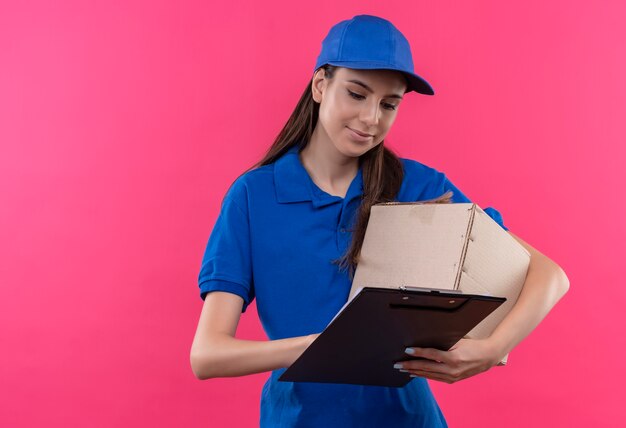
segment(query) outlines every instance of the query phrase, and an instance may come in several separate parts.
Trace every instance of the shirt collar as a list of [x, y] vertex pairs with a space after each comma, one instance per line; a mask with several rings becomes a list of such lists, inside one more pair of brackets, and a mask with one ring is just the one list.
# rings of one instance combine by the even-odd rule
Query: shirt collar
[[[299, 155], [299, 147], [295, 144], [283, 155], [275, 161], [274, 170], [274, 180], [278, 202], [283, 203], [291, 203], [296, 202], [311, 201], [316, 208], [345, 200], [337, 196], [331, 195], [323, 191], [313, 182], [308, 173], [302, 164]], [[362, 171], [360, 166], [357, 173], [350, 185], [345, 198], [346, 202], [361, 196], [363, 191]]]

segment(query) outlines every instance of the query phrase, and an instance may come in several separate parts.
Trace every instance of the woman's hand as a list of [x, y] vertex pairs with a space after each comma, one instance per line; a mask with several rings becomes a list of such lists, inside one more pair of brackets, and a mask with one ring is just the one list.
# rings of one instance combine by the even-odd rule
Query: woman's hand
[[393, 366], [412, 375], [445, 382], [450, 384], [486, 371], [499, 362], [504, 355], [489, 339], [462, 339], [448, 351], [442, 351], [431, 348], [407, 348], [407, 351], [413, 349], [413, 353], [407, 352], [410, 356], [425, 358], [426, 360], [405, 361], [397, 363]]

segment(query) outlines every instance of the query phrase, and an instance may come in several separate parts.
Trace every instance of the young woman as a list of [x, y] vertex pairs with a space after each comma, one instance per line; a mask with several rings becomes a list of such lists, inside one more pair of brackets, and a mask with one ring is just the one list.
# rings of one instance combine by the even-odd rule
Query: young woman
[[[411, 91], [433, 95], [433, 90], [426, 81], [414, 73], [410, 47], [405, 37], [388, 21], [371, 15], [360, 15], [333, 26], [324, 41], [312, 77], [292, 115], [263, 160], [236, 179], [226, 193], [205, 252], [199, 277], [199, 285], [204, 304], [191, 350], [191, 366], [198, 379], [235, 376], [272, 371], [261, 392], [261, 427], [347, 427], [351, 426], [428, 427], [448, 426], [428, 386], [427, 379], [451, 383], [488, 370], [533, 330], [568, 289], [568, 279], [558, 265], [514, 235], [510, 234], [531, 252], [531, 265], [520, 297], [510, 313], [487, 340], [463, 339], [447, 352], [416, 348], [412, 355], [427, 358], [405, 363], [403, 369], [416, 377], [403, 388], [339, 384], [278, 382], [279, 377], [322, 331], [346, 301], [372, 204], [380, 202], [441, 199], [469, 203], [469, 199], [440, 172], [417, 161], [398, 157], [384, 146], [384, 139], [396, 119], [402, 99]], [[234, 338], [240, 316], [255, 297], [259, 316], [269, 341], [251, 341]], [[489, 207], [485, 211], [507, 231], [497, 210]]]

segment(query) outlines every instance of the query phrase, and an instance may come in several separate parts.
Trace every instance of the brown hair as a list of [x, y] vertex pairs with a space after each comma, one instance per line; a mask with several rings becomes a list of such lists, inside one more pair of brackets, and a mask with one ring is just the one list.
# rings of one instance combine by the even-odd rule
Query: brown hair
[[[369, 218], [371, 206], [377, 203], [394, 201], [402, 183], [404, 174], [402, 164], [398, 156], [384, 146], [384, 140], [359, 158], [359, 165], [362, 169], [363, 185], [363, 193], [360, 206], [356, 215], [356, 221], [350, 246], [340, 259], [333, 260], [342, 270], [347, 269], [351, 280], [355, 271]], [[282, 156], [292, 147], [298, 145], [300, 150], [308, 144], [318, 119], [319, 104], [314, 101], [312, 95], [312, 79], [310, 80], [291, 115], [271, 146], [263, 158], [245, 171], [240, 176], [255, 168], [272, 163]], [[450, 203], [452, 192], [447, 193], [428, 202], [433, 203]], [[328, 64], [321, 67], [325, 70], [325, 77], [331, 80], [337, 67]]]

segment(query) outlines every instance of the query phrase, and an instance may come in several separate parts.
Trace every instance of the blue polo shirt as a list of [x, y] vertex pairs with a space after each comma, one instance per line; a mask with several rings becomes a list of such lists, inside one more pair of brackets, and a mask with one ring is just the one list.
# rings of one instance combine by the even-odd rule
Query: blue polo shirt
[[[255, 297], [259, 318], [269, 339], [274, 340], [322, 332], [346, 301], [352, 284], [347, 274], [330, 261], [341, 257], [350, 244], [356, 213], [363, 190], [362, 172], [360, 168], [350, 185], [345, 198], [331, 195], [320, 189], [311, 179], [298, 157], [299, 149], [295, 146], [273, 163], [249, 171], [237, 179], [225, 194], [218, 217], [208, 240], [199, 275], [199, 288], [203, 300], [208, 292], [220, 290], [236, 294], [243, 299], [243, 313]], [[285, 369], [273, 370], [261, 393], [261, 427], [343, 427], [356, 426], [429, 427], [448, 426], [432, 394], [426, 379], [417, 377], [402, 388], [355, 385], [277, 381]], [[397, 197], [398, 202], [432, 199], [452, 189], [454, 203], [471, 202], [442, 172], [411, 159], [400, 158], [404, 169], [404, 178]], [[506, 230], [499, 212], [492, 207], [484, 211]]]

